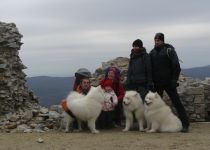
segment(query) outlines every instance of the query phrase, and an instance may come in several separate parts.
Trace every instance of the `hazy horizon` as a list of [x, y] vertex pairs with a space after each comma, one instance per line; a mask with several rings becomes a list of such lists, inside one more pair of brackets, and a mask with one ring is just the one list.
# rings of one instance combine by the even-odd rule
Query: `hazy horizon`
[[[44, 75], [32, 76], [28, 76], [27, 74], [27, 78], [40, 77], [52, 77], [61, 78], [65, 77], [66, 78], [71, 77], [75, 77], [73, 73], [72, 75], [68, 76], [58, 76], [54, 75], [56, 76], [50, 75]], [[188, 69], [192, 69], [206, 67], [210, 67], [210, 65], [205, 65], [207, 66], [202, 66], [187, 68], [181, 68], [181, 70], [186, 69], [184, 70]], [[92, 74], [96, 71], [90, 73], [92, 73]]]

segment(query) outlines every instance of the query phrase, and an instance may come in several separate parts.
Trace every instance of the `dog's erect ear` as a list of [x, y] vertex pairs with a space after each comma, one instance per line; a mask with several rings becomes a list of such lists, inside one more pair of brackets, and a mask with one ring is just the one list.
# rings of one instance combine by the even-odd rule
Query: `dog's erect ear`
[[103, 87], [102, 89], [101, 85], [100, 85], [96, 87], [98, 91], [104, 92]]
[[138, 97], [138, 92], [136, 92], [134, 96], [137, 97]]
[[149, 90], [147, 94], [153, 94], [155, 93]]
[[155, 98], [158, 98], [159, 96], [159, 95], [156, 91], [155, 93]]
[[102, 90], [101, 85], [100, 85], [96, 87], [97, 90], [101, 90], [101, 88]]
[[98, 85], [97, 88], [101, 89], [101, 85]]
[[91, 86], [91, 89], [95, 89], [97, 87]]

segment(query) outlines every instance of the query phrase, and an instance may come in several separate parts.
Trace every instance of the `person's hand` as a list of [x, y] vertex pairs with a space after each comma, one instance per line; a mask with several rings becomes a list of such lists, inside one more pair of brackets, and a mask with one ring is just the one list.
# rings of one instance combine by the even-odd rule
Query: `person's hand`
[[149, 83], [147, 86], [147, 90], [150, 91], [154, 92], [155, 91], [154, 84], [153, 83]]

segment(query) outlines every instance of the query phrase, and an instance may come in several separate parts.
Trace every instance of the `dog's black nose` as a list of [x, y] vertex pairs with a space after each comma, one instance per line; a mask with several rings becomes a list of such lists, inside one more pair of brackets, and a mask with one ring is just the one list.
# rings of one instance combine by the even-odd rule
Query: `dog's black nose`
[[145, 101], [145, 104], [147, 105], [151, 104], [149, 102]]

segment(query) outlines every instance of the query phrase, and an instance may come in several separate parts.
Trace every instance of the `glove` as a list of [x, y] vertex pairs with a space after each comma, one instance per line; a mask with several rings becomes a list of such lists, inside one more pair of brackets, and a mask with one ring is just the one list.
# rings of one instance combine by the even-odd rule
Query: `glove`
[[147, 90], [150, 91], [154, 92], [155, 91], [154, 84], [153, 83], [149, 83], [147, 86]]

